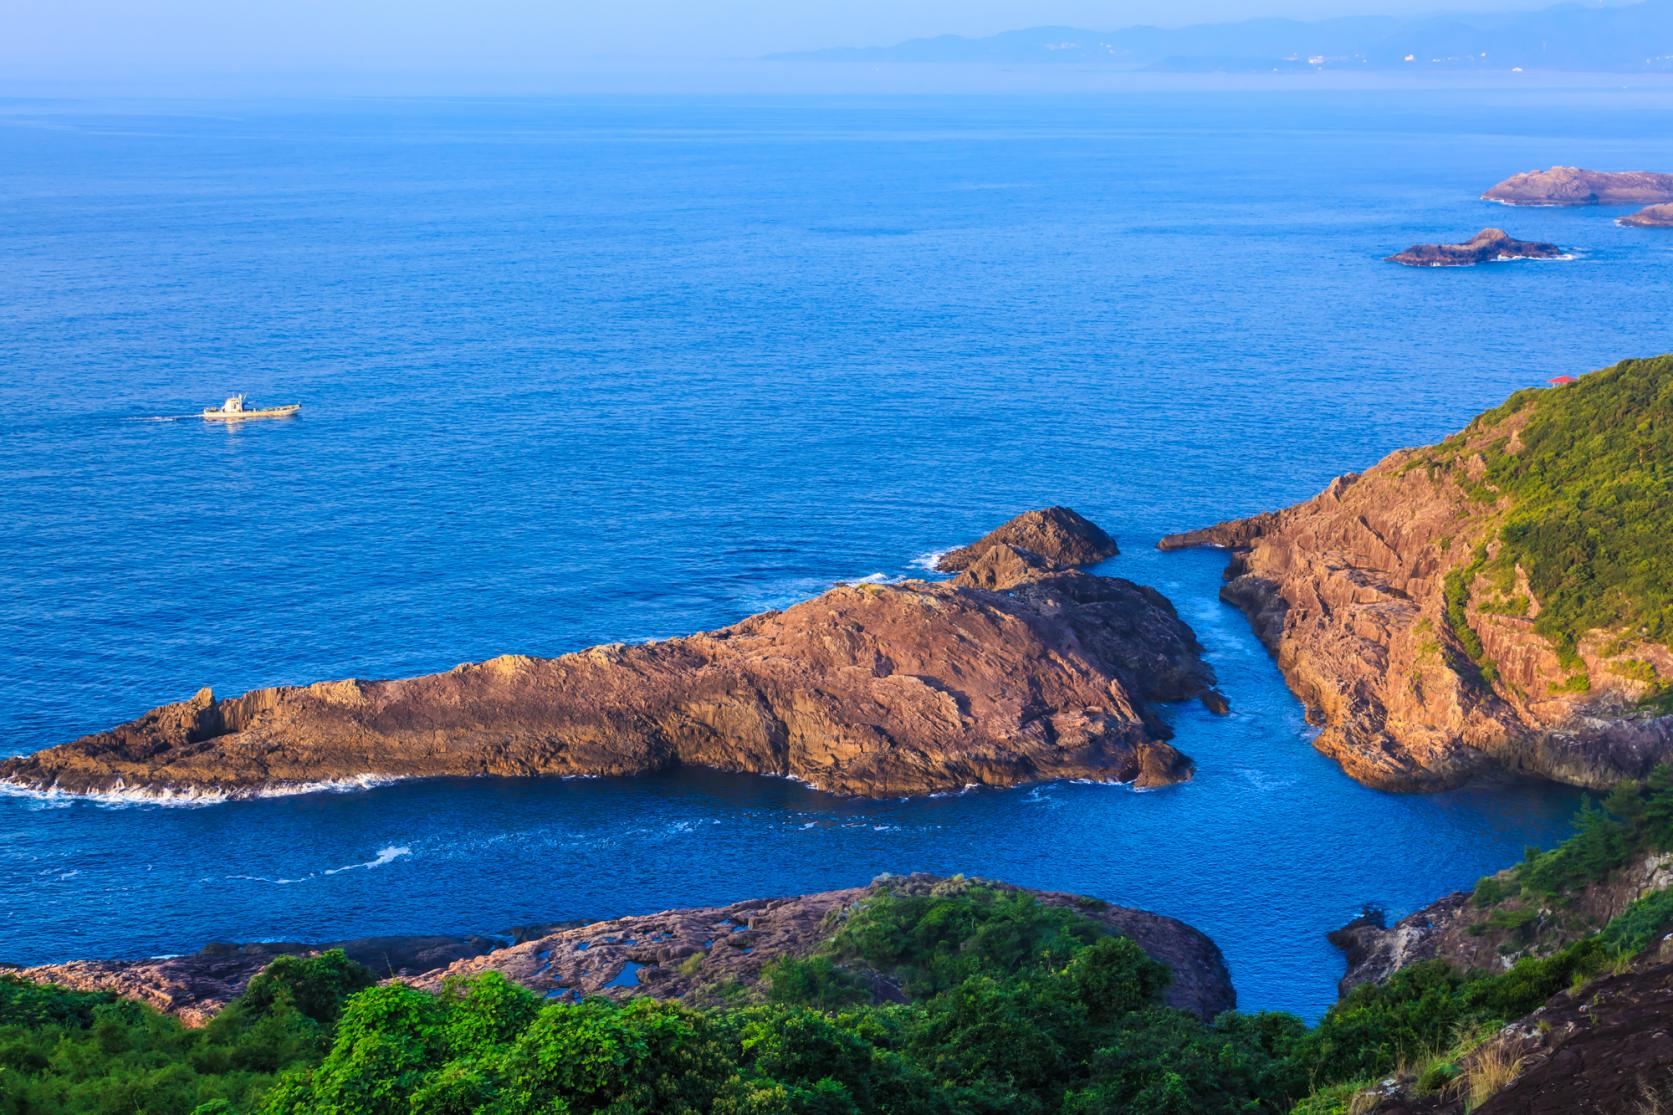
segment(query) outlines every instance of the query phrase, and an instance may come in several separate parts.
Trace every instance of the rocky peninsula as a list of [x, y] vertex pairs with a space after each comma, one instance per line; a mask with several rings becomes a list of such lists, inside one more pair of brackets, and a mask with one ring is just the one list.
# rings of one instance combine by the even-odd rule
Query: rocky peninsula
[[1595, 171], [1574, 167], [1556, 166], [1546, 170], [1536, 170], [1515, 175], [1495, 185], [1482, 195], [1483, 199], [1511, 205], [1542, 206], [1628, 205], [1650, 205], [1673, 202], [1673, 174], [1640, 171], [1614, 172]]
[[1160, 786], [1190, 777], [1191, 762], [1166, 743], [1168, 731], [1150, 709], [1152, 703], [1200, 698], [1223, 705], [1195, 637], [1163, 596], [1138, 584], [1070, 569], [1101, 549], [1082, 526], [1060, 535], [1042, 528], [1071, 520], [1056, 510], [1016, 520], [999, 531], [1033, 542], [1037, 550], [991, 543], [954, 581], [844, 585], [781, 612], [762, 613], [720, 630], [640, 645], [607, 645], [554, 658], [507, 656], [417, 678], [382, 681], [349, 680], [264, 689], [221, 700], [208, 690], [112, 729], [0, 763], [0, 782], [26, 790], [80, 794], [228, 797], [301, 790], [335, 782], [441, 776], [629, 775], [680, 765], [794, 777], [820, 789], [856, 795], [899, 796], [1063, 778], [1083, 778]]
[[1519, 771], [1584, 786], [1607, 787], [1673, 757], [1673, 629], [1667, 604], [1673, 593], [1665, 524], [1673, 520], [1673, 431], [1665, 419], [1673, 405], [1673, 356], [1622, 363], [1566, 385], [1522, 392], [1437, 446], [1395, 452], [1371, 470], [1339, 477], [1321, 494], [1296, 506], [1165, 538], [1163, 548], [1208, 545], [1234, 550], [1221, 596], [1244, 611], [1320, 730], [1314, 744], [1362, 783], [1390, 790], [1435, 790], [1493, 770]]
[[[970, 885], [1028, 894], [1046, 906], [1066, 906], [1134, 942], [1173, 973], [1165, 997], [1167, 1004], [1208, 1020], [1237, 1005], [1223, 955], [1207, 936], [1174, 919], [1081, 896], [1029, 890], [987, 881], [920, 875], [881, 878], [867, 886], [782, 898], [758, 899], [717, 907], [672, 910], [593, 923], [521, 928], [499, 936], [382, 938], [310, 946], [293, 944], [214, 945], [191, 955], [132, 961], [78, 961], [14, 970], [21, 978], [83, 990], [114, 992], [201, 1025], [244, 990], [251, 978], [279, 955], [311, 955], [336, 947], [375, 972], [425, 989], [438, 990], [449, 980], [493, 970], [547, 998], [630, 998], [644, 996], [708, 1005], [760, 988], [767, 968], [778, 960], [808, 956], [828, 940], [846, 913], [879, 893], [901, 896], [953, 893]], [[876, 1000], [902, 1000], [901, 989], [879, 976], [872, 981]]]
[[1387, 261], [1415, 267], [1436, 267], [1469, 266], [1487, 262], [1523, 259], [1558, 259], [1564, 256], [1563, 250], [1555, 244], [1520, 240], [1510, 237], [1503, 229], [1489, 228], [1483, 230], [1466, 242], [1454, 244], [1419, 244], [1389, 257]]
[[1652, 205], [1620, 219], [1619, 223], [1625, 226], [1645, 228], [1673, 228], [1673, 204]]

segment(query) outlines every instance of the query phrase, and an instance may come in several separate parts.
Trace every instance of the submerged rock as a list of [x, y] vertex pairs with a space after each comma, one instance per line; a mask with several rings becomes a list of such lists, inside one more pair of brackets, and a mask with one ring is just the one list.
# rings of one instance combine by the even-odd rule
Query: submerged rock
[[[604, 646], [552, 659], [507, 656], [433, 675], [390, 681], [351, 680], [259, 690], [222, 700], [207, 690], [111, 730], [0, 763], [0, 780], [27, 789], [83, 794], [246, 796], [355, 780], [474, 775], [627, 775], [687, 764], [722, 770], [794, 776], [818, 788], [857, 795], [897, 796], [1070, 777], [1160, 785], [1190, 777], [1191, 763], [1165, 742], [1169, 733], [1149, 705], [1202, 697], [1215, 683], [1193, 634], [1159, 593], [1123, 580], [1058, 569], [1050, 562], [1011, 554], [1014, 563], [950, 583], [843, 586], [781, 612], [763, 613], [721, 630], [649, 644]], [[1042, 512], [1029, 536], [1081, 561], [1109, 548], [1107, 536], [1069, 511]]]
[[1563, 250], [1554, 244], [1513, 239], [1502, 229], [1489, 228], [1483, 230], [1466, 242], [1457, 244], [1421, 244], [1389, 257], [1389, 261], [1409, 266], [1428, 267], [1469, 266], [1487, 262], [1522, 259], [1554, 259], [1563, 257]]
[[1495, 185], [1483, 195], [1483, 199], [1514, 205], [1551, 206], [1611, 205], [1644, 205], [1673, 202], [1673, 174], [1640, 171], [1614, 172], [1595, 171], [1574, 167], [1556, 166], [1546, 170], [1536, 170], [1515, 175]]
[[[549, 998], [653, 996], [710, 1005], [760, 984], [765, 968], [776, 960], [807, 955], [832, 935], [842, 913], [882, 890], [898, 895], [941, 893], [973, 885], [1025, 890], [983, 880], [914, 875], [879, 879], [868, 886], [783, 898], [749, 900], [728, 906], [678, 910], [535, 932], [514, 943], [491, 937], [445, 938], [381, 938], [335, 946], [218, 945], [187, 956], [138, 961], [74, 962], [18, 970], [21, 977], [86, 990], [114, 991], [201, 1025], [243, 989], [252, 977], [280, 954], [309, 954], [340, 946], [380, 976], [396, 977], [421, 988], [438, 991], [447, 980], [491, 970]], [[1206, 935], [1174, 919], [1074, 895], [1026, 890], [1044, 904], [1069, 907], [1133, 941], [1174, 974], [1166, 995], [1167, 1004], [1208, 1019], [1237, 1005], [1222, 953]], [[900, 999], [899, 989], [879, 978], [873, 990], [879, 1000]]]

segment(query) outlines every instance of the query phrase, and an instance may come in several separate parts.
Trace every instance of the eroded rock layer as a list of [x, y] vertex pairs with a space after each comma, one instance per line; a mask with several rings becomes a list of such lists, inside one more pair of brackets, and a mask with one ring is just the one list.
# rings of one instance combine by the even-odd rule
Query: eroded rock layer
[[1126, 581], [1069, 571], [1030, 556], [981, 580], [843, 586], [781, 612], [764, 613], [717, 631], [643, 645], [609, 645], [550, 659], [507, 656], [433, 675], [389, 681], [349, 680], [260, 690], [221, 700], [206, 690], [119, 727], [0, 764], [0, 781], [40, 791], [241, 796], [353, 779], [488, 775], [627, 775], [686, 763], [720, 770], [794, 776], [824, 790], [875, 796], [909, 795], [1066, 777], [1162, 785], [1189, 777], [1190, 763], [1164, 741], [1168, 731], [1149, 711], [1150, 703], [1208, 696], [1214, 681], [1192, 633], [1161, 594]]
[[[1216, 546], [1234, 550], [1221, 596], [1244, 611], [1320, 730], [1314, 744], [1361, 782], [1390, 790], [1445, 788], [1489, 769], [1509, 769], [1596, 788], [1645, 775], [1656, 762], [1673, 759], [1673, 722], [1664, 699], [1673, 676], [1673, 652], [1637, 620], [1620, 630], [1584, 630], [1572, 646], [1560, 647], [1538, 629], [1544, 602], [1521, 565], [1499, 561], [1507, 530], [1523, 529], [1517, 497], [1494, 485], [1498, 471], [1510, 473], [1529, 422], [1543, 421], [1540, 397], [1571, 391], [1610, 392], [1605, 417], [1578, 423], [1571, 452], [1551, 454], [1565, 470], [1584, 470], [1590, 454], [1607, 451], [1591, 434], [1598, 420], [1621, 423], [1611, 453], [1631, 444], [1622, 468], [1642, 472], [1642, 482], [1611, 466], [1602, 469], [1615, 483], [1635, 485], [1615, 508], [1578, 480], [1564, 510], [1580, 526], [1578, 547], [1601, 575], [1630, 565], [1636, 592], [1665, 595], [1652, 534], [1672, 520], [1667, 481], [1665, 398], [1673, 391], [1673, 362], [1666, 358], [1622, 364], [1574, 384], [1518, 397], [1438, 447], [1396, 452], [1363, 474], [1342, 475], [1318, 496], [1296, 506], [1165, 538], [1162, 547]], [[1589, 604], [1585, 577], [1562, 584], [1567, 609]], [[1644, 555], [1609, 552], [1616, 538], [1644, 547]]]

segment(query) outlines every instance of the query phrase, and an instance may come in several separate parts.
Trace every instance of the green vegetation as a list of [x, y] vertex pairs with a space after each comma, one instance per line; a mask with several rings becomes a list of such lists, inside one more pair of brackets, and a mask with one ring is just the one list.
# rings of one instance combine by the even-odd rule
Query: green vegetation
[[1497, 672], [1480, 638], [1469, 622], [1467, 609], [1470, 601], [1470, 586], [1485, 561], [1485, 553], [1480, 551], [1469, 565], [1450, 571], [1443, 581], [1444, 614], [1447, 625], [1470, 661], [1490, 685], [1497, 679]]
[[371, 974], [336, 951], [315, 958], [278, 960], [252, 982], [245, 995], [202, 1029], [191, 1029], [151, 1009], [107, 994], [77, 992], [0, 978], [0, 1113], [119, 1112], [253, 1111], [283, 1070], [317, 1063], [329, 1048], [339, 1009], [348, 996], [372, 983]]
[[[1569, 656], [1587, 630], [1625, 630], [1661, 644], [1673, 643], [1673, 547], [1667, 546], [1667, 523], [1673, 520], [1673, 355], [1625, 361], [1560, 389], [1523, 391], [1485, 414], [1422, 461], [1434, 468], [1445, 468], [1473, 499], [1486, 493], [1505, 508], [1493, 526], [1500, 546], [1485, 570], [1507, 580], [1520, 565], [1541, 608], [1533, 626]], [[1492, 429], [1513, 418], [1522, 423], [1516, 445], [1498, 437], [1484, 448], [1485, 472], [1479, 484], [1456, 465], [1459, 447], [1473, 434]], [[1454, 592], [1448, 579], [1449, 619]], [[1453, 621], [1462, 641], [1465, 626]]]
[[[0, 1115], [70, 1112], [257, 1113], [264, 1115], [444, 1115], [474, 1111], [851, 1115], [858, 1112], [939, 1113], [1343, 1115], [1368, 1084], [1402, 1071], [1420, 1092], [1490, 1088], [1481, 1046], [1506, 1022], [1657, 943], [1673, 921], [1673, 889], [1644, 896], [1602, 928], [1491, 974], [1461, 972], [1442, 961], [1424, 962], [1349, 993], [1311, 1030], [1289, 1015], [1228, 1013], [1209, 1023], [1163, 1004], [1169, 971], [1091, 916], [1100, 906], [1048, 906], [1023, 893], [952, 879], [927, 894], [884, 891], [847, 913], [815, 954], [772, 964], [760, 989], [732, 985], [717, 1009], [654, 1001], [546, 1001], [491, 972], [432, 994], [400, 985], [371, 986], [371, 974], [337, 954], [275, 962], [211, 1025], [195, 1031], [138, 1004], [0, 978]], [[1570, 840], [1476, 886], [1484, 933], [1533, 933], [1547, 910], [1646, 850], [1673, 849], [1673, 770], [1659, 768], [1647, 782], [1618, 787], [1602, 805], [1586, 802]]]

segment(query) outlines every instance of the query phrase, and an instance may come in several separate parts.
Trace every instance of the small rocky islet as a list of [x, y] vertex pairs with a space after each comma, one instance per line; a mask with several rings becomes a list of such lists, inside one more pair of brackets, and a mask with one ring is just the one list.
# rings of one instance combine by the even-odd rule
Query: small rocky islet
[[1619, 220], [1620, 224], [1631, 227], [1664, 229], [1673, 227], [1673, 202], [1648, 206]]
[[1516, 260], [1547, 260], [1564, 258], [1565, 252], [1556, 244], [1515, 239], [1502, 229], [1486, 228], [1465, 242], [1453, 244], [1419, 244], [1389, 257], [1387, 261], [1415, 267], [1448, 267], [1471, 266], [1483, 263]]
[[1481, 197], [1486, 200], [1514, 206], [1656, 205], [1673, 202], [1673, 174], [1643, 171], [1609, 172], [1569, 166], [1555, 166], [1548, 169], [1519, 173], [1489, 188]]
[[291, 791], [337, 782], [446, 776], [633, 775], [678, 765], [794, 777], [818, 789], [863, 796], [906, 796], [1071, 777], [1161, 786], [1190, 777], [1192, 763], [1166, 742], [1170, 732], [1151, 706], [1195, 698], [1225, 708], [1193, 633], [1159, 592], [1076, 568], [1115, 551], [1107, 534], [1070, 510], [1053, 507], [1021, 516], [949, 558], [962, 570], [952, 581], [843, 585], [783, 611], [763, 613], [721, 630], [646, 644], [603, 646], [555, 658], [507, 656], [433, 675], [390, 681], [349, 680], [260, 690], [223, 700], [206, 690], [105, 732], [0, 763], [0, 783], [40, 792], [222, 798]]

